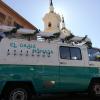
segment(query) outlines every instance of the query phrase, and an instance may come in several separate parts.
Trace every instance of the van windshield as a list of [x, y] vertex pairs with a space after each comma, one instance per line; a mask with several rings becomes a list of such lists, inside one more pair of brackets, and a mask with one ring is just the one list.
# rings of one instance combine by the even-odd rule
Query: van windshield
[[100, 61], [100, 49], [90, 48], [89, 47], [88, 52], [89, 60], [92, 61]]

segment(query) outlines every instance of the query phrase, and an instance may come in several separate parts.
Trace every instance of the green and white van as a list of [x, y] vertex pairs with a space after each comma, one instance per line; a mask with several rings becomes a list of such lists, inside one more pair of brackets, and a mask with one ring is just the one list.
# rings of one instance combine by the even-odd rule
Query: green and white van
[[100, 96], [100, 49], [92, 48], [87, 48], [86, 46], [70, 45], [66, 43], [50, 41], [52, 42], [46, 42], [34, 41], [36, 40], [29, 41], [22, 39], [14, 39], [16, 38], [10, 39], [4, 38], [0, 43], [0, 94], [7, 100], [18, 100], [19, 97], [19, 100], [30, 100], [33, 95], [40, 94], [50, 94], [68, 92], [88, 92], [92, 95], [95, 95]]

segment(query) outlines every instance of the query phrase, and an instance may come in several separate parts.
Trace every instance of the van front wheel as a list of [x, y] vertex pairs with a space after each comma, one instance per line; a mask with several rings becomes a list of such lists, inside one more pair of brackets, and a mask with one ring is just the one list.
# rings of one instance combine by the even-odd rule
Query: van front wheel
[[31, 100], [32, 98], [32, 94], [30, 90], [30, 89], [23, 87], [11, 87], [13, 88], [9, 88], [5, 93], [3, 97], [4, 99], [5, 100]]
[[28, 94], [26, 90], [25, 89], [17, 88], [15, 89], [14, 89], [10, 92], [9, 99], [10, 100], [28, 100], [27, 97], [28, 99]]

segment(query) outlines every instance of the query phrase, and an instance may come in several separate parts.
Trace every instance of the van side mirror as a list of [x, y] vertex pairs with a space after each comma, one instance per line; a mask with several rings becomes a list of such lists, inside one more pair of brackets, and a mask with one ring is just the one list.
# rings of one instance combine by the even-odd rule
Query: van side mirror
[[100, 55], [96, 55], [96, 60], [99, 61], [100, 61]]

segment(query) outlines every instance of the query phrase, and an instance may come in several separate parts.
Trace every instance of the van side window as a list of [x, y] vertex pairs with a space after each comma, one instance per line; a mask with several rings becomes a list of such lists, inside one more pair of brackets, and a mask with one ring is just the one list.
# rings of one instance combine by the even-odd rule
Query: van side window
[[70, 51], [69, 47], [61, 46], [60, 47], [60, 58], [63, 59], [69, 59], [70, 61]]
[[89, 48], [88, 51], [89, 60], [92, 61], [100, 61], [100, 50], [98, 49], [93, 48]]
[[72, 47], [60, 46], [60, 58], [62, 59], [75, 60], [81, 60], [82, 58], [81, 52], [80, 48], [74, 47]]
[[73, 60], [81, 60], [82, 58], [81, 52], [80, 48], [74, 47], [70, 47], [70, 52], [72, 61]]

